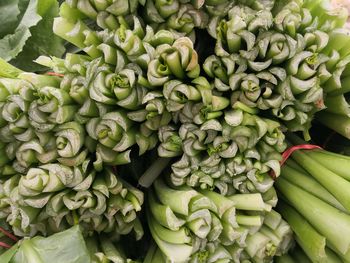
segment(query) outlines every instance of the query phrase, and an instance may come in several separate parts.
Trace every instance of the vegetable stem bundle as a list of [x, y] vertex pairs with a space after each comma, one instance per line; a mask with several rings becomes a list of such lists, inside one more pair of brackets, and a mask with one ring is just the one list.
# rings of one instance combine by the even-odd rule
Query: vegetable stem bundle
[[[313, 262], [347, 262], [350, 260], [349, 256], [350, 242], [349, 236], [350, 232], [350, 223], [349, 190], [350, 184], [348, 172], [350, 159], [346, 156], [316, 149], [318, 150], [297, 150], [292, 155], [292, 159], [287, 161], [281, 171], [281, 175], [276, 182], [276, 186], [281, 196], [278, 206], [278, 210], [290, 225], [296, 236], [296, 240], [308, 257]], [[292, 141], [296, 141], [294, 137], [290, 137]]]

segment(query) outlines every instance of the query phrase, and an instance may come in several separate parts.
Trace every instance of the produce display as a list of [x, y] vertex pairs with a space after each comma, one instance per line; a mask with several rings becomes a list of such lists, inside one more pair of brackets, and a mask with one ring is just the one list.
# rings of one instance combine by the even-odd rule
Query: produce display
[[[262, 0], [252, 1], [234, 0], [22, 0], [6, 1], [0, 4], [0, 168], [0, 262], [35, 262], [102, 263], [115, 262], [173, 263], [324, 262], [350, 262], [350, 160], [348, 148], [350, 136], [350, 32], [346, 25], [348, 18], [348, 9], [325, 0]], [[333, 139], [336, 132], [343, 136], [340, 142]]]

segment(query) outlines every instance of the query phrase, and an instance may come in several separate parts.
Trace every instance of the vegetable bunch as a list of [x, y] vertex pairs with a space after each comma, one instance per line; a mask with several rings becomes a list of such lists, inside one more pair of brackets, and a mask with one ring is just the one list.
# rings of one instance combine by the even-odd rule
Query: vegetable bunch
[[5, 219], [12, 228], [15, 234], [19, 236], [32, 236], [37, 233], [48, 234], [58, 232], [76, 224], [80, 224], [85, 232], [98, 232], [113, 233], [117, 235], [124, 234], [134, 231], [137, 240], [143, 236], [143, 230], [136, 213], [141, 210], [141, 206], [143, 202], [143, 193], [118, 177], [110, 170], [105, 170], [97, 174], [89, 168], [89, 164], [86, 160], [82, 165], [73, 168], [56, 163], [52, 163], [29, 169], [28, 173], [23, 175], [17, 174], [4, 181], [1, 193], [2, 212], [1, 217]]
[[160, 252], [155, 249], [149, 251], [144, 262], [155, 262], [156, 258], [161, 262], [168, 260], [175, 262], [240, 262], [247, 260], [262, 262], [269, 261], [275, 255], [284, 254], [291, 244], [291, 231], [287, 223], [272, 208], [275, 204], [273, 200], [259, 193], [253, 194], [237, 194], [225, 196], [209, 190], [196, 190], [188, 186], [176, 187], [169, 186], [160, 179], [154, 182], [154, 188], [149, 192], [147, 217], [150, 230]]
[[[271, 0], [248, 1], [210, 0], [61, 0], [59, 17], [50, 18], [55, 34], [68, 42], [69, 51], [64, 58], [42, 55], [35, 62], [53, 71], [42, 75], [20, 71], [0, 59], [0, 217], [17, 236], [50, 235], [79, 224], [90, 251], [91, 262], [131, 262], [115, 242], [119, 237], [140, 240], [146, 231], [147, 252], [143, 262], [269, 262], [276, 256], [283, 256], [291, 246], [293, 229], [298, 243], [312, 261], [348, 261], [350, 241], [340, 235], [349, 232], [347, 158], [322, 151], [295, 152], [282, 171], [282, 178], [277, 179], [277, 188], [283, 200], [275, 211], [277, 196], [273, 183], [280, 174], [281, 153], [286, 150], [285, 131], [302, 131], [305, 139], [309, 139], [309, 128], [316, 112], [325, 110], [316, 116], [347, 137], [348, 100], [349, 54], [349, 32], [343, 28], [348, 13], [342, 8], [332, 9], [327, 1]], [[28, 0], [28, 13], [36, 2], [38, 14], [51, 4], [38, 0]], [[0, 10], [5, 6], [16, 10], [17, 4], [0, 5]], [[38, 21], [23, 28], [28, 32]], [[29, 239], [22, 242], [29, 252], [29, 243]], [[141, 212], [146, 192], [145, 213]], [[37, 262], [42, 261], [40, 253], [36, 251]], [[292, 260], [287, 256], [279, 259]]]
[[[349, 185], [348, 167], [349, 161], [349, 157], [321, 150], [297, 150], [292, 155], [292, 159], [287, 161], [285, 166], [282, 168], [281, 177], [277, 180], [276, 185], [282, 200], [279, 200], [278, 209], [282, 215], [290, 225], [296, 236], [296, 240], [309, 259], [313, 262], [349, 262], [349, 243], [347, 234], [350, 230], [349, 199], [348, 189]], [[292, 138], [293, 143], [297, 142]]]
[[291, 131], [303, 131], [305, 138], [309, 138], [308, 132], [314, 113], [325, 108], [323, 101], [323, 87], [326, 87], [336, 69], [328, 66], [332, 57], [327, 51], [332, 49], [333, 40], [328, 33], [332, 30], [341, 31], [338, 27], [342, 27], [346, 20], [347, 14], [343, 8], [332, 12], [340, 16], [329, 17], [334, 14], [324, 5], [313, 5], [311, 1], [278, 1], [272, 9], [256, 10], [244, 5], [237, 5], [229, 10], [227, 17], [223, 18], [218, 16], [212, 18], [208, 28], [209, 34], [216, 39], [215, 54], [208, 57], [205, 62], [204, 69], [209, 76], [214, 79], [215, 88], [220, 91], [229, 92], [232, 104], [238, 100], [279, 119]]
[[223, 196], [237, 192], [245, 193], [256, 192], [264, 193], [272, 187], [273, 181], [269, 173], [272, 169], [278, 177], [279, 167], [280, 153], [285, 150], [284, 136], [277, 122], [257, 116], [253, 109], [239, 103], [235, 104], [231, 110], [222, 111], [204, 112], [206, 108], [203, 104], [199, 103], [185, 108], [180, 112], [179, 118], [183, 123], [177, 132], [174, 128], [166, 126], [159, 131], [161, 144], [158, 149], [158, 155], [165, 157], [181, 155], [180, 159], [171, 165], [172, 169], [171, 180], [174, 185], [187, 185], [204, 189], [217, 188]]
[[[62, 80], [58, 77], [19, 72], [14, 78], [1, 78], [1, 130], [0, 128], [2, 158], [1, 163], [1, 217], [7, 221], [17, 236], [32, 236], [37, 233], [48, 234], [64, 230], [70, 226], [80, 223], [86, 232], [94, 231], [121, 234], [127, 234], [134, 229], [138, 240], [144, 233], [136, 213], [141, 210], [144, 194], [123, 180], [110, 168], [101, 164], [109, 162], [108, 153], [99, 150], [99, 148], [115, 146], [109, 136], [117, 140], [127, 148], [127, 136], [122, 128], [128, 129], [128, 119], [124, 125], [120, 120], [126, 119], [126, 114], [120, 111], [107, 113], [108, 105], [94, 104], [89, 110], [83, 97], [88, 95], [79, 81], [87, 69], [79, 63], [88, 63], [89, 59], [79, 55], [70, 55], [64, 60], [55, 60], [55, 65], [70, 71]], [[111, 154], [114, 159], [125, 162], [126, 154], [121, 149], [117, 149], [120, 153], [119, 157]], [[111, 115], [120, 119], [108, 119]], [[108, 146], [97, 144], [98, 140]], [[90, 105], [95, 102], [90, 99]], [[101, 112], [104, 118], [99, 118]], [[78, 115], [71, 114], [78, 111]], [[108, 131], [113, 130], [115, 135]]]

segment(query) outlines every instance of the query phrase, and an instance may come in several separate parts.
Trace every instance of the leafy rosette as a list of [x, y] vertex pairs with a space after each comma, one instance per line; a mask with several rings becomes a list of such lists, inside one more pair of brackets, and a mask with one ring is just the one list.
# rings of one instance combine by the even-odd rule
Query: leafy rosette
[[230, 104], [229, 98], [225, 98], [221, 92], [214, 92], [214, 84], [209, 83], [207, 79], [203, 77], [200, 77], [193, 80], [192, 83], [200, 95], [201, 101], [195, 100], [190, 100], [186, 102], [180, 111], [174, 112], [174, 121], [184, 123], [191, 123], [193, 122], [199, 125], [209, 120], [218, 118], [223, 115], [223, 110], [227, 108]]
[[92, 1], [78, 0], [76, 1], [64, 1], [60, 8], [60, 15], [65, 18], [70, 20], [83, 19], [88, 19], [96, 23], [100, 28], [105, 29], [114, 30], [120, 25], [119, 20], [120, 17], [126, 16], [131, 14], [135, 14], [139, 4], [139, 0], [125, 0], [127, 1], [119, 0], [114, 1], [106, 0], [94, 0]]
[[193, 43], [189, 38], [185, 37], [181, 37], [176, 40], [172, 45], [167, 44], [159, 45], [156, 49], [155, 54], [155, 58], [149, 63], [147, 71], [147, 76], [149, 83], [153, 86], [162, 86], [168, 81], [175, 78], [177, 80], [194, 79], [198, 77], [200, 73], [200, 67], [198, 63], [198, 55], [194, 48]]
[[9, 95], [6, 99], [2, 104], [1, 109], [1, 117], [3, 124], [0, 130], [0, 137], [2, 142], [12, 142], [16, 140], [21, 141], [29, 141], [35, 137], [34, 130], [31, 126], [29, 121], [28, 112], [31, 101], [34, 100], [34, 90], [32, 86], [24, 86], [20, 89], [18, 94]]
[[273, 11], [275, 18], [275, 27], [278, 31], [289, 34], [293, 37], [298, 33], [303, 33], [301, 34], [319, 29], [330, 33], [333, 29], [343, 27], [347, 19], [348, 13], [345, 7], [338, 6], [336, 8], [330, 4], [310, 1], [294, 1], [280, 1], [275, 4]]
[[117, 30], [113, 31], [113, 38], [112, 38], [114, 45], [124, 52], [128, 60], [133, 62], [139, 65], [146, 71], [148, 64], [154, 55], [154, 48], [152, 44], [159, 42], [159, 40], [161, 44], [163, 41], [172, 43], [174, 40], [174, 36], [168, 31], [160, 31], [156, 34], [150, 26], [143, 27], [141, 22], [138, 18], [134, 16], [132, 25], [128, 25], [127, 23], [123, 23]]
[[198, 28], [202, 29], [206, 27], [209, 19], [207, 14], [201, 9], [196, 9], [193, 5], [189, 4], [180, 4], [179, 1], [170, 1], [170, 3], [165, 1], [154, 1], [150, 0], [145, 4], [151, 7], [145, 11], [148, 15], [148, 19], [151, 25], [157, 26], [158, 30], [164, 28], [168, 30], [173, 30], [188, 36], [191, 40], [195, 41], [195, 33], [194, 29]]
[[90, 254], [92, 262], [97, 263], [125, 262], [132, 263], [138, 263], [141, 261], [134, 261], [128, 258], [127, 258], [126, 254], [130, 254], [130, 251], [124, 248], [122, 241], [117, 241], [117, 242], [107, 235], [94, 235], [87, 238], [86, 241], [86, 245]]
[[348, 46], [344, 43], [349, 39], [348, 30], [335, 30], [330, 36], [330, 42], [324, 51], [330, 58], [326, 64], [328, 71], [333, 73], [331, 77], [323, 84], [322, 88], [326, 94], [325, 99], [326, 110], [320, 112], [316, 115], [317, 119], [324, 125], [336, 131], [345, 137], [349, 137], [347, 130], [348, 124], [348, 119], [350, 115], [349, 106], [349, 81], [350, 51]]
[[168, 111], [166, 107], [166, 100], [163, 96], [162, 91], [149, 91], [143, 98], [142, 102], [144, 109], [139, 110], [137, 111], [129, 112], [128, 115], [129, 118], [134, 121], [140, 122], [148, 129], [153, 131], [157, 131], [163, 126], [167, 125], [171, 121], [172, 117]]
[[0, 216], [1, 219], [6, 219], [12, 211], [11, 204], [11, 199], [10, 195], [13, 190], [17, 187], [21, 176], [20, 174], [16, 174], [4, 180], [2, 177], [2, 182], [0, 185], [0, 205], [1, 209]]
[[70, 166], [76, 166], [81, 164], [85, 159], [87, 155], [87, 149], [85, 149], [85, 131], [84, 126], [76, 122], [69, 122], [64, 124], [60, 125], [55, 128], [56, 146], [58, 156], [57, 160], [61, 163]]
[[140, 84], [138, 79], [142, 78], [142, 70], [136, 64], [129, 64], [119, 71], [115, 73], [110, 66], [104, 63], [99, 59], [95, 59], [88, 67], [87, 78], [89, 93], [89, 97], [96, 102], [108, 105], [116, 105], [129, 110], [134, 110], [139, 109], [142, 103], [143, 99], [147, 92], [147, 88]]
[[71, 121], [75, 117], [72, 113], [77, 111], [78, 107], [74, 101], [70, 96], [69, 93], [59, 88], [48, 86], [37, 89], [36, 94], [35, 94], [37, 98], [31, 102], [28, 112], [30, 123], [37, 131], [42, 132], [47, 132], [53, 130], [56, 125]]
[[0, 140], [7, 143], [15, 141], [29, 141], [35, 136], [32, 127], [31, 129], [29, 114], [31, 102], [37, 98], [37, 89], [43, 88], [45, 86], [50, 86], [57, 87], [59, 84], [58, 78], [50, 76], [38, 75], [31, 73], [22, 73], [16, 78], [0, 78], [0, 90], [1, 94], [0, 101]]
[[98, 142], [96, 149], [96, 155], [97, 159], [95, 165], [101, 169], [102, 163], [114, 165], [124, 164], [130, 162], [130, 155], [131, 149], [129, 148], [136, 143], [136, 128], [134, 124], [127, 116], [126, 112], [121, 110], [119, 111], [109, 112], [100, 117], [91, 119], [86, 125], [86, 129], [89, 137]]
[[260, 31], [265, 31], [272, 27], [273, 23], [273, 17], [270, 11], [266, 10], [257, 11], [252, 9], [247, 6], [234, 6], [228, 13], [228, 20], [223, 19], [221, 20], [218, 16], [212, 19], [208, 28], [208, 32], [216, 39], [215, 53], [219, 56], [227, 56], [233, 53], [236, 53], [241, 50], [249, 52], [254, 47], [256, 40], [256, 34]]
[[145, 6], [144, 10], [146, 19], [147, 22], [154, 23], [164, 23], [171, 15], [176, 14], [179, 10], [180, 6], [180, 2], [177, 0], [166, 1], [160, 0], [147, 0]]
[[203, 1], [197, 0], [196, 0], [194, 5], [195, 7], [203, 5], [203, 6], [208, 14], [209, 14], [210, 18], [213, 17], [225, 17], [230, 9], [236, 4], [235, 2], [227, 0], [207, 0], [203, 3]]

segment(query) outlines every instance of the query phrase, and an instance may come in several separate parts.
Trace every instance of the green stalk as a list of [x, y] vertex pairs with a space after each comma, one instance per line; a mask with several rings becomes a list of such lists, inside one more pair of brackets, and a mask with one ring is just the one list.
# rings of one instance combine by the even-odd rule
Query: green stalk
[[[344, 262], [335, 252], [330, 249], [326, 247], [327, 263], [340, 263]], [[349, 262], [349, 259], [346, 259], [348, 260], [344, 260], [347, 262]]]
[[191, 255], [193, 248], [192, 246], [185, 244], [176, 244], [167, 242], [163, 240], [158, 236], [153, 224], [154, 222], [149, 213], [148, 212], [147, 216], [149, 224], [148, 223], [152, 236], [160, 249], [167, 257], [172, 262], [186, 262]]
[[140, 185], [146, 188], [149, 188], [156, 179], [168, 165], [170, 161], [170, 158], [162, 158], [160, 157], [154, 162], [152, 164], [144, 173], [140, 178], [138, 182]]
[[278, 227], [281, 223], [282, 218], [280, 214], [274, 210], [271, 210], [271, 211], [265, 214], [264, 217], [264, 225], [265, 225], [274, 230], [278, 228]]
[[350, 117], [350, 109], [349, 104], [344, 95], [339, 95], [335, 96], [327, 96], [327, 97], [325, 101], [326, 108], [327, 106], [326, 112], [330, 113], [337, 114]]
[[113, 244], [108, 237], [100, 237], [100, 245], [103, 252], [109, 260], [110, 260], [115, 263], [123, 263], [125, 262], [125, 258], [121, 253]]
[[331, 113], [325, 111], [321, 111], [323, 112], [318, 113], [316, 117], [317, 120], [327, 127], [337, 132], [347, 138], [350, 139], [350, 119], [349, 117]]
[[[278, 263], [296, 263], [300, 261], [294, 261], [294, 259], [289, 255], [288, 254], [278, 257], [275, 258], [275, 262]], [[305, 262], [304, 262], [302, 263], [307, 263]]]
[[[294, 260], [295, 258], [296, 262], [311, 263], [312, 263], [311, 261], [304, 252], [299, 246], [297, 246], [292, 250], [291, 254]], [[327, 252], [327, 247], [326, 250]]]
[[227, 197], [231, 200], [234, 201], [236, 209], [241, 210], [261, 211], [263, 211], [267, 208], [264, 202], [260, 193], [255, 193], [251, 194], [236, 194]]
[[154, 232], [158, 236], [164, 241], [175, 244], [190, 244], [191, 240], [191, 237], [189, 236], [189, 232], [185, 227], [181, 227], [179, 230], [173, 231], [175, 230], [170, 230], [164, 227], [158, 223], [156, 219], [152, 217], [150, 220], [149, 224], [152, 224]]
[[267, 248], [267, 246], [270, 241], [268, 237], [259, 232], [257, 232], [255, 233], [247, 236], [246, 241], [246, 245], [245, 250], [251, 258], [256, 257], [254, 256], [258, 255]]
[[286, 180], [280, 177], [276, 182], [277, 188], [294, 208], [305, 217], [308, 222], [322, 235], [326, 238], [328, 242], [336, 247], [340, 252], [345, 254], [348, 250], [350, 245], [350, 216], [337, 209], [305, 191], [290, 183]]
[[295, 151], [292, 155], [293, 159], [295, 160], [307, 171], [324, 187], [350, 212], [350, 192], [348, 191], [350, 188], [350, 182], [346, 180], [337, 174], [331, 171], [324, 166], [319, 163], [311, 158], [306, 154], [301, 151]]
[[282, 215], [287, 221], [291, 227], [296, 236], [298, 243], [308, 256], [313, 262], [326, 262], [327, 257], [325, 252], [326, 242], [326, 238], [318, 233], [305, 219], [298, 212], [281, 200], [280, 199], [278, 206], [279, 210]]
[[209, 190], [200, 189], [199, 191], [205, 196], [212, 200], [218, 209], [218, 214], [219, 218], [223, 217], [224, 214], [232, 208], [235, 208], [235, 203], [228, 198], [217, 193]]
[[68, 20], [62, 17], [58, 17], [54, 19], [53, 30], [55, 34], [69, 42], [82, 49], [85, 48], [85, 43], [84, 45], [85, 37], [83, 33], [85, 30], [89, 30], [89, 28], [81, 21], [77, 21], [75, 24]]
[[291, 158], [289, 158], [286, 162], [287, 165], [295, 170], [297, 170], [299, 172], [304, 174], [307, 173], [298, 163]]
[[164, 257], [164, 255], [160, 249], [158, 248], [155, 253], [153, 258], [151, 262], [154, 263], [152, 262], [166, 263], [166, 261]]
[[157, 252], [158, 247], [153, 243], [152, 244], [148, 249], [148, 251], [143, 262], [144, 263], [151, 263], [154, 261], [152, 261], [156, 252]]
[[155, 197], [152, 191], [150, 191], [148, 196], [149, 200], [149, 206], [152, 213], [153, 217], [157, 219], [158, 223], [159, 223], [163, 226], [168, 228], [174, 231], [178, 230], [181, 226], [185, 224], [184, 220], [178, 218], [173, 212], [168, 205], [163, 205], [156, 201]]
[[251, 215], [236, 214], [236, 220], [239, 225], [250, 226], [262, 226], [263, 222], [263, 220], [262, 216], [258, 215], [255, 216]]
[[[331, 205], [345, 212], [346, 212], [346, 210], [338, 201], [335, 197], [331, 194], [320, 184], [313, 178], [305, 173], [306, 172], [302, 173], [292, 168], [287, 165], [284, 165], [281, 175], [282, 177], [295, 185], [326, 202]], [[290, 161], [288, 160], [287, 164]]]
[[350, 92], [350, 76], [347, 76], [341, 79], [341, 88], [330, 93], [331, 96], [342, 95], [347, 93]]
[[169, 187], [161, 180], [156, 180], [154, 183], [154, 187], [156, 192], [159, 199], [163, 204], [167, 204], [171, 209], [173, 211], [182, 215], [188, 216], [190, 211], [189, 210], [189, 205], [192, 198], [197, 196], [200, 194], [191, 188], [185, 186], [177, 188], [176, 190]]
[[350, 157], [348, 156], [343, 155], [326, 151], [324, 150], [315, 150], [311, 151], [306, 151], [305, 153], [311, 158], [326, 167], [333, 172], [337, 174], [345, 179], [350, 181]]

